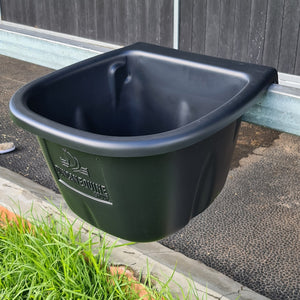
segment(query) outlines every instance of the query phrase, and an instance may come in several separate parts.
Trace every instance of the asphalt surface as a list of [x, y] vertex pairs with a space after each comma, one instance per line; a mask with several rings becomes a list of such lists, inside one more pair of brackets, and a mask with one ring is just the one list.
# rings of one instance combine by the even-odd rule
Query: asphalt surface
[[[211, 206], [204, 212], [195, 218], [183, 229], [177, 233], [161, 241], [163, 245], [182, 253], [189, 257], [200, 261], [261, 294], [273, 299], [300, 299], [300, 193], [300, 137], [279, 133], [275, 131], [243, 123], [240, 133], [230, 172], [224, 189]], [[0, 155], [0, 166], [7, 168], [49, 188], [57, 191], [38, 145], [36, 138], [13, 124], [9, 116], [8, 103], [10, 98], [18, 88], [36, 78], [51, 72], [53, 70], [5, 57], [0, 55], [0, 142], [6, 142], [13, 141], [16, 145], [16, 150], [8, 154]]]

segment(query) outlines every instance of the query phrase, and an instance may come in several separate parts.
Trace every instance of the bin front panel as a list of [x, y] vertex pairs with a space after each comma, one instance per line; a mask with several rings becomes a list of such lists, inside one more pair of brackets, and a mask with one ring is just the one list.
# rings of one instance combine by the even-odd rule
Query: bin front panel
[[125, 239], [137, 241], [146, 241], [157, 240], [178, 230], [187, 224], [190, 219], [206, 209], [222, 189], [227, 175], [240, 121], [236, 121], [211, 137], [193, 146], [166, 154], [151, 156], [131, 158], [120, 158], [100, 156], [79, 151], [43, 139], [39, 139], [44, 154], [57, 184], [68, 205], [79, 216], [91, 224], [109, 233]]

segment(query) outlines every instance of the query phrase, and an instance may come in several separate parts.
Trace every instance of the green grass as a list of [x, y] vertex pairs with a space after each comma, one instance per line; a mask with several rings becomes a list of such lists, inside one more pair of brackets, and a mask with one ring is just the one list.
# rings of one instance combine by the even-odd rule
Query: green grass
[[[67, 218], [62, 216], [59, 221], [52, 218], [41, 221], [33, 221], [30, 228], [20, 220], [12, 223], [8, 226], [0, 226], [0, 299], [129, 299], [140, 299], [132, 288], [132, 284], [126, 276], [113, 276], [109, 271], [110, 264], [109, 260], [110, 254], [114, 246], [107, 246], [104, 240], [99, 237], [95, 240], [95, 236], [90, 234], [88, 239], [83, 240], [80, 229], [75, 231]], [[168, 286], [169, 281], [164, 283], [152, 277], [149, 271], [145, 279], [147, 292], [154, 299], [177, 299], [172, 296]], [[181, 296], [189, 300], [193, 290], [184, 295], [184, 290]], [[145, 300], [148, 298], [140, 298]]]

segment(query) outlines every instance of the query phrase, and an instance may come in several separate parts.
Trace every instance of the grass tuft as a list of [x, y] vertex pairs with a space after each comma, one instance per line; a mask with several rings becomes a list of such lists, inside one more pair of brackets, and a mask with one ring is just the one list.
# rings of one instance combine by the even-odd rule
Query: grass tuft
[[[126, 270], [122, 272], [112, 272], [112, 266], [109, 262], [109, 256], [114, 246], [108, 246], [103, 238], [96, 237], [91, 232], [88, 239], [83, 240], [80, 230], [74, 230], [74, 224], [62, 215], [60, 221], [50, 217], [43, 221], [37, 220], [29, 223], [20, 217], [13, 221], [7, 220], [0, 225], [0, 299], [108, 299], [177, 299], [172, 296], [167, 283], [160, 282], [148, 272], [146, 280], [147, 284], [142, 284], [135, 276], [127, 276]], [[162, 285], [159, 289], [152, 285], [152, 281]], [[96, 254], [94, 245], [98, 245]]]

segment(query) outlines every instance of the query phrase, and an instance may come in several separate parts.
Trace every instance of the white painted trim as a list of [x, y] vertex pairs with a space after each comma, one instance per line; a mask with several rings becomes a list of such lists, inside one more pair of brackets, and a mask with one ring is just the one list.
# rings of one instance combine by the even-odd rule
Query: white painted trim
[[180, 0], [174, 0], [173, 7], [173, 48], [175, 49], [179, 49], [179, 28], [180, 10]]

